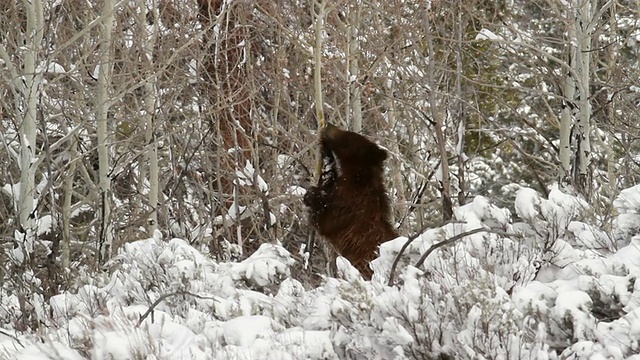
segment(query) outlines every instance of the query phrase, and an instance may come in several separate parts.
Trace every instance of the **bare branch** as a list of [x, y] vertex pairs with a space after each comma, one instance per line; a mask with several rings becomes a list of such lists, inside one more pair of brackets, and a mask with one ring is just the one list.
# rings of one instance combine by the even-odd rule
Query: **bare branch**
[[170, 297], [183, 295], [184, 296], [190, 296], [199, 299], [204, 300], [208, 300], [219, 301], [212, 297], [207, 297], [185, 291], [176, 291], [176, 292], [165, 294], [159, 297], [149, 308], [145, 313], [141, 315], [136, 325], [138, 328], [142, 323], [153, 311], [161, 302]]
[[521, 236], [514, 233], [508, 233], [501, 231], [494, 230], [486, 228], [478, 228], [454, 236], [446, 240], [440, 242], [431, 246], [421, 257], [415, 265], [418, 268], [422, 267], [427, 258], [432, 252], [441, 247], [449, 245], [457, 241], [462, 239], [467, 236], [475, 234], [481, 232], [486, 232], [495, 234], [503, 236]]

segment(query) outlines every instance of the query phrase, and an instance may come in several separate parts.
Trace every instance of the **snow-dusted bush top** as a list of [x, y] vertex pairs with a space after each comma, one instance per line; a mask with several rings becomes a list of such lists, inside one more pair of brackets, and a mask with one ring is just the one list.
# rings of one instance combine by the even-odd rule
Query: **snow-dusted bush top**
[[[429, 359], [433, 358], [478, 359], [630, 358], [640, 351], [640, 285], [636, 280], [640, 271], [640, 236], [628, 220], [640, 207], [640, 186], [623, 191], [615, 204], [619, 214], [614, 232], [627, 245], [616, 251], [609, 234], [580, 220], [581, 212], [590, 210], [585, 202], [552, 189], [548, 200], [528, 188], [518, 190], [514, 210], [520, 220], [513, 222], [510, 210], [498, 208], [482, 196], [455, 210], [456, 222], [425, 231], [408, 246], [401, 259], [395, 284], [388, 287], [390, 267], [407, 239], [402, 237], [381, 245], [379, 258], [372, 263], [375, 273], [373, 281], [364, 281], [345, 259], [338, 258], [339, 278], [327, 278], [320, 287], [306, 288], [291, 276], [292, 256], [278, 244], [264, 244], [243, 262], [216, 262], [179, 239], [164, 240], [159, 236], [127, 244], [112, 262], [110, 272], [103, 282], [100, 276], [87, 277], [77, 292], [55, 295], [41, 315], [50, 330], [45, 336], [0, 334], [0, 358], [37, 359], [136, 359], [140, 358], [177, 359]], [[432, 253], [420, 269], [412, 266], [429, 247], [458, 234], [479, 228], [484, 229]], [[3, 295], [1, 302], [12, 301]]]

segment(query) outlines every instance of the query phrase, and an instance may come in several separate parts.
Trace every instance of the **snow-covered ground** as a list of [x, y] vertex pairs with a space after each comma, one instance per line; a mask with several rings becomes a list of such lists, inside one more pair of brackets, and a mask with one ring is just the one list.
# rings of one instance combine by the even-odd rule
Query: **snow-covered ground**
[[[380, 257], [372, 263], [375, 273], [373, 281], [364, 281], [345, 259], [338, 258], [338, 278], [327, 278], [318, 288], [306, 288], [291, 276], [292, 256], [278, 244], [264, 244], [242, 263], [218, 263], [180, 239], [162, 239], [159, 232], [152, 238], [127, 244], [111, 263], [109, 273], [84, 275], [78, 292], [56, 295], [38, 311], [44, 332], [30, 335], [0, 328], [0, 358], [15, 359], [409, 359], [422, 358], [487, 359], [640, 359], [640, 309], [640, 205], [640, 185], [623, 191], [613, 204], [617, 214], [611, 230], [599, 229], [583, 219], [594, 218], [589, 205], [554, 188], [546, 200], [532, 189], [519, 188], [514, 206], [517, 217], [480, 196], [454, 212], [458, 221], [425, 231], [406, 248], [389, 286], [389, 276], [392, 265], [407, 238], [402, 237], [381, 245]], [[420, 269], [413, 266], [433, 244], [469, 231], [473, 233], [430, 254]], [[0, 317], [16, 316], [16, 297], [5, 293], [0, 299]]]

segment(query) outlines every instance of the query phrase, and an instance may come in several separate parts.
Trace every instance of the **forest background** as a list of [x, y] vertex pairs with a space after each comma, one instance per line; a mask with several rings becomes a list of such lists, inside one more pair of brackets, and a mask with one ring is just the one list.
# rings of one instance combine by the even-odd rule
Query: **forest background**
[[158, 229], [165, 239], [179, 238], [218, 261], [244, 260], [263, 244], [279, 242], [295, 260], [295, 278], [309, 288], [322, 281], [316, 274], [334, 274], [331, 251], [320, 241], [309, 270], [300, 252], [310, 230], [301, 196], [315, 178], [318, 99], [326, 121], [369, 136], [388, 150], [387, 186], [393, 207], [392, 221], [406, 237], [454, 219], [454, 210], [481, 194], [498, 207], [512, 208], [519, 189], [529, 186], [548, 198], [553, 184], [590, 206], [583, 217], [603, 232], [614, 232], [617, 213], [613, 203], [622, 190], [640, 183], [640, 7], [638, 0], [428, 1], [317, 1], [127, 0], [4, 1], [0, 6], [0, 78], [0, 281], [4, 292], [14, 295], [20, 316], [0, 318], [4, 326], [21, 331], [36, 331], [42, 324], [36, 303], [48, 304], [51, 297], [79, 288], [78, 275], [107, 270], [123, 244], [153, 237]]

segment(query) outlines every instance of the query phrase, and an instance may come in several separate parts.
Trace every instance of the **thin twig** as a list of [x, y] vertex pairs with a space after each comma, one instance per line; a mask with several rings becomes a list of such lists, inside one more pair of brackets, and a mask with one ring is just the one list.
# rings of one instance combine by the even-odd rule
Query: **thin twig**
[[216, 301], [216, 299], [211, 297], [207, 297], [195, 294], [190, 292], [184, 291], [179, 291], [171, 293], [165, 294], [159, 297], [140, 318], [136, 326], [139, 327], [141, 324], [153, 311], [162, 301], [172, 296], [185, 295], [191, 296], [198, 299], [205, 300], [211, 300]]
[[19, 340], [18, 338], [0, 329], [0, 335], [3, 335], [11, 338], [12, 339], [19, 345], [23, 348], [25, 347]]

